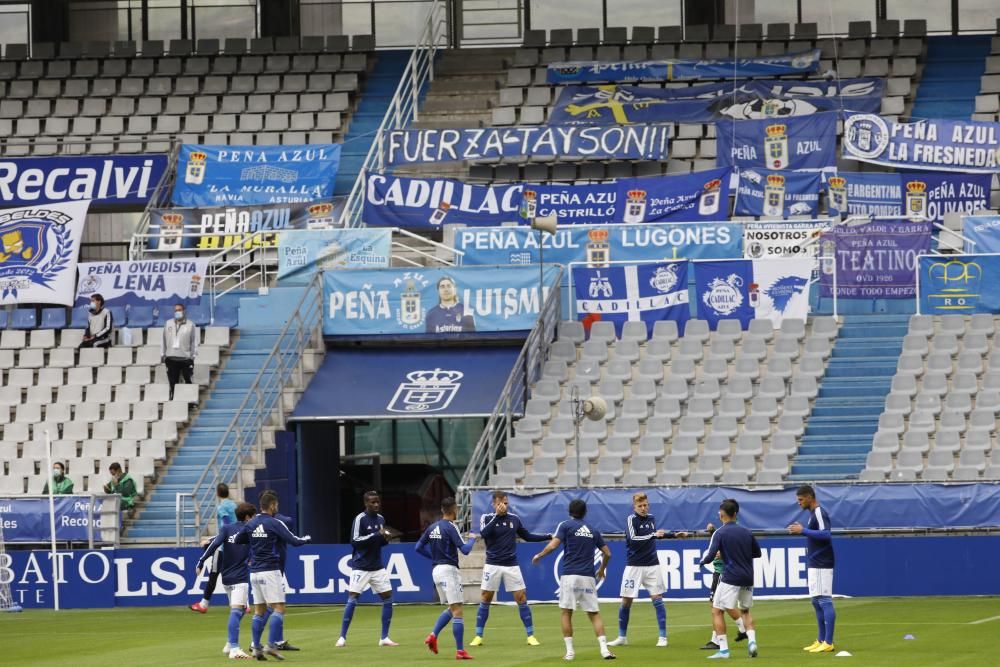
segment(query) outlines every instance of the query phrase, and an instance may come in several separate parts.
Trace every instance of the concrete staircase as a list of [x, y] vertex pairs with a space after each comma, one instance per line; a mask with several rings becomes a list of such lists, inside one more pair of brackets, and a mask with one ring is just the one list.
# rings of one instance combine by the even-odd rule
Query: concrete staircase
[[924, 68], [911, 113], [913, 119], [928, 118], [940, 118], [962, 120], [969, 120], [975, 108], [975, 97], [980, 91], [981, 77], [985, 70], [985, 60], [991, 49], [991, 38], [987, 35], [964, 35], [959, 37], [947, 36], [929, 37]]

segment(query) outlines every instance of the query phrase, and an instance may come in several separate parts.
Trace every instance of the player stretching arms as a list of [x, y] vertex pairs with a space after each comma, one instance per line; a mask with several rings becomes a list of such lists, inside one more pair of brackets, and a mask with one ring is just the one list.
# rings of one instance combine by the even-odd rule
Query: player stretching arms
[[807, 541], [808, 587], [817, 618], [818, 630], [817, 640], [802, 650], [812, 652], [830, 652], [834, 650], [833, 641], [836, 616], [832, 598], [833, 578], [835, 560], [831, 536], [831, 525], [829, 515], [818, 503], [813, 487], [804, 484], [797, 489], [796, 497], [799, 507], [810, 512], [807, 528], [796, 522], [788, 526], [789, 533], [806, 535]]
[[551, 535], [533, 534], [524, 528], [518, 516], [509, 512], [508, 493], [495, 490], [492, 501], [495, 512], [481, 515], [480, 534], [486, 545], [486, 558], [482, 576], [481, 597], [476, 623], [476, 635], [469, 645], [474, 646], [481, 645], [492, 601], [502, 582], [506, 590], [512, 594], [518, 606], [519, 614], [527, 634], [527, 643], [533, 647], [540, 644], [535, 637], [531, 612], [527, 603], [526, 588], [516, 555], [517, 536], [528, 542], [541, 542], [551, 539]]
[[[603, 622], [599, 612], [597, 592], [597, 582], [604, 579], [606, 567], [612, 555], [599, 532], [582, 521], [587, 513], [586, 503], [580, 499], [573, 499], [568, 509], [571, 519], [560, 523], [554, 536], [548, 545], [532, 559], [536, 566], [541, 559], [563, 544], [564, 552], [559, 574], [559, 606], [561, 610], [561, 622], [566, 648], [565, 660], [573, 660], [575, 656], [573, 640], [572, 613], [578, 605], [589, 615], [603, 659], [615, 659], [615, 655], [608, 649]], [[599, 549], [603, 559], [594, 577], [594, 554]]]
[[726, 499], [720, 505], [719, 516], [723, 525], [714, 532], [701, 564], [708, 565], [719, 552], [724, 560], [724, 567], [720, 582], [713, 598], [713, 623], [719, 647], [719, 651], [707, 657], [711, 659], [728, 659], [730, 656], [726, 634], [724, 611], [738, 609], [743, 617], [749, 640], [748, 653], [752, 658], [758, 655], [755, 628], [751, 614], [754, 573], [753, 560], [761, 556], [760, 546], [750, 531], [736, 524], [735, 520], [738, 512], [738, 505], [735, 501]]
[[222, 583], [229, 600], [230, 608], [227, 642], [223, 651], [231, 659], [248, 659], [252, 657], [239, 648], [239, 627], [249, 602], [250, 575], [248, 566], [249, 548], [244, 544], [235, 544], [236, 534], [242, 530], [245, 522], [256, 514], [256, 507], [247, 503], [242, 503], [235, 508], [236, 522], [222, 525], [218, 534], [209, 544], [197, 564], [197, 573], [200, 574], [205, 565], [217, 552], [221, 555], [215, 559], [215, 571], [221, 573]]
[[398, 646], [389, 637], [389, 629], [393, 612], [392, 591], [388, 575], [382, 562], [381, 547], [387, 544], [390, 536], [385, 527], [385, 520], [379, 513], [381, 507], [379, 494], [373, 490], [364, 494], [365, 511], [356, 516], [353, 523], [351, 541], [353, 552], [351, 563], [352, 570], [349, 587], [349, 598], [344, 610], [341, 633], [336, 643], [337, 648], [345, 646], [347, 634], [359, 596], [370, 583], [372, 590], [382, 598], [382, 628], [379, 646]]
[[[284, 659], [275, 646], [283, 640], [283, 624], [285, 609], [285, 593], [282, 568], [287, 544], [302, 546], [311, 540], [310, 536], [298, 537], [291, 533], [284, 522], [275, 518], [278, 507], [278, 497], [274, 491], [266, 490], [259, 497], [262, 513], [252, 518], [235, 537], [235, 544], [250, 544], [250, 582], [255, 605], [255, 613], [252, 625], [252, 649], [255, 659], [266, 660], [266, 654], [282, 661]], [[266, 621], [270, 623], [268, 644], [262, 647], [261, 640]], [[265, 621], [268, 605], [274, 610], [269, 619]]]
[[457, 517], [457, 505], [454, 498], [448, 497], [441, 502], [442, 519], [428, 526], [416, 545], [416, 552], [433, 561], [432, 579], [438, 590], [440, 600], [449, 607], [439, 617], [433, 629], [424, 642], [433, 653], [438, 654], [437, 638], [446, 624], [451, 621], [456, 647], [456, 660], [469, 660], [473, 658], [464, 650], [463, 590], [458, 565], [458, 551], [466, 555], [470, 552], [475, 542], [475, 535], [464, 543], [454, 522]]
[[612, 646], [627, 646], [627, 630], [632, 602], [638, 595], [640, 587], [646, 589], [652, 601], [658, 626], [659, 636], [656, 647], [664, 647], [668, 645], [666, 626], [666, 611], [662, 597], [665, 587], [656, 551], [655, 539], [680, 538], [686, 537], [688, 533], [656, 530], [654, 517], [648, 513], [649, 503], [647, 495], [641, 492], [633, 494], [633, 505], [634, 513], [628, 517], [626, 528], [627, 561], [621, 586], [621, 605], [619, 611], [619, 637], [608, 644]]

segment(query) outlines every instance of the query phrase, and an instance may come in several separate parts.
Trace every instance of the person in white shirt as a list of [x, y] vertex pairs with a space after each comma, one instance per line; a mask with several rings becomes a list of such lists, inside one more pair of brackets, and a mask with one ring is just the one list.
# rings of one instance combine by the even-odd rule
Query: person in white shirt
[[198, 327], [192, 322], [186, 319], [184, 304], [176, 304], [174, 308], [174, 318], [166, 323], [161, 341], [161, 359], [166, 367], [170, 391], [170, 398], [173, 398], [175, 385], [182, 376], [186, 384], [192, 384], [192, 373], [195, 359], [197, 354], [199, 335]]

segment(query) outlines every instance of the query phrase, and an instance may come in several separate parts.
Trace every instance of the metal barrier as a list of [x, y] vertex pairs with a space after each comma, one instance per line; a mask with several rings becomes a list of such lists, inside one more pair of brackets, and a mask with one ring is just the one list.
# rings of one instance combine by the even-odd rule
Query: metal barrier
[[177, 493], [175, 497], [175, 529], [176, 533], [175, 546], [180, 547], [190, 544], [197, 545], [198, 543], [196, 536], [189, 540], [186, 538], [189, 533], [188, 529], [196, 529], [189, 532], [196, 535], [196, 531], [198, 524], [197, 507], [192, 493]]
[[150, 227], [151, 209], [168, 205], [176, 174], [177, 163], [179, 156], [180, 144], [178, 140], [173, 139], [166, 170], [154, 189], [130, 241], [128, 257], [132, 260], [139, 260], [143, 258], [147, 250], [145, 239], [148, 238], [148, 231]]
[[471, 456], [458, 488], [459, 526], [467, 525], [471, 512], [471, 491], [485, 483], [493, 469], [499, 448], [511, 436], [514, 418], [523, 412], [528, 396], [529, 387], [540, 377], [549, 347], [555, 336], [561, 313], [561, 283], [564, 270], [561, 266], [542, 307], [536, 324], [529, 334], [515, 362], [497, 403]]

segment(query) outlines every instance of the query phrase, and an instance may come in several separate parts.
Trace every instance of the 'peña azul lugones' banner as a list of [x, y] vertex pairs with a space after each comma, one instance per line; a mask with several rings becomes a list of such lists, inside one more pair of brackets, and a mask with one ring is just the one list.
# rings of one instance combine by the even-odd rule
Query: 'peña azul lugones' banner
[[438, 229], [444, 224], [463, 224], [471, 226], [491, 226], [517, 221], [522, 184], [517, 183], [486, 186], [467, 183], [452, 179], [436, 178], [412, 178], [368, 173], [366, 177], [365, 199], [362, 218], [366, 225], [398, 227], [410, 229]]
[[0, 206], [14, 206], [88, 200], [98, 205], [145, 205], [168, 168], [167, 155], [124, 155], [90, 156], [62, 155], [54, 157], [8, 158], [0, 159]]
[[117, 261], [80, 263], [76, 302], [77, 306], [86, 305], [93, 294], [98, 293], [104, 298], [106, 306], [147, 306], [172, 308], [175, 303], [195, 304], [200, 303], [210, 258], [205, 258], [161, 259], [134, 261]]
[[1000, 168], [1000, 123], [991, 122], [930, 119], [907, 123], [900, 123], [872, 114], [855, 114], [847, 117], [844, 124], [842, 155], [848, 159], [902, 168], [966, 172], [998, 172]]

